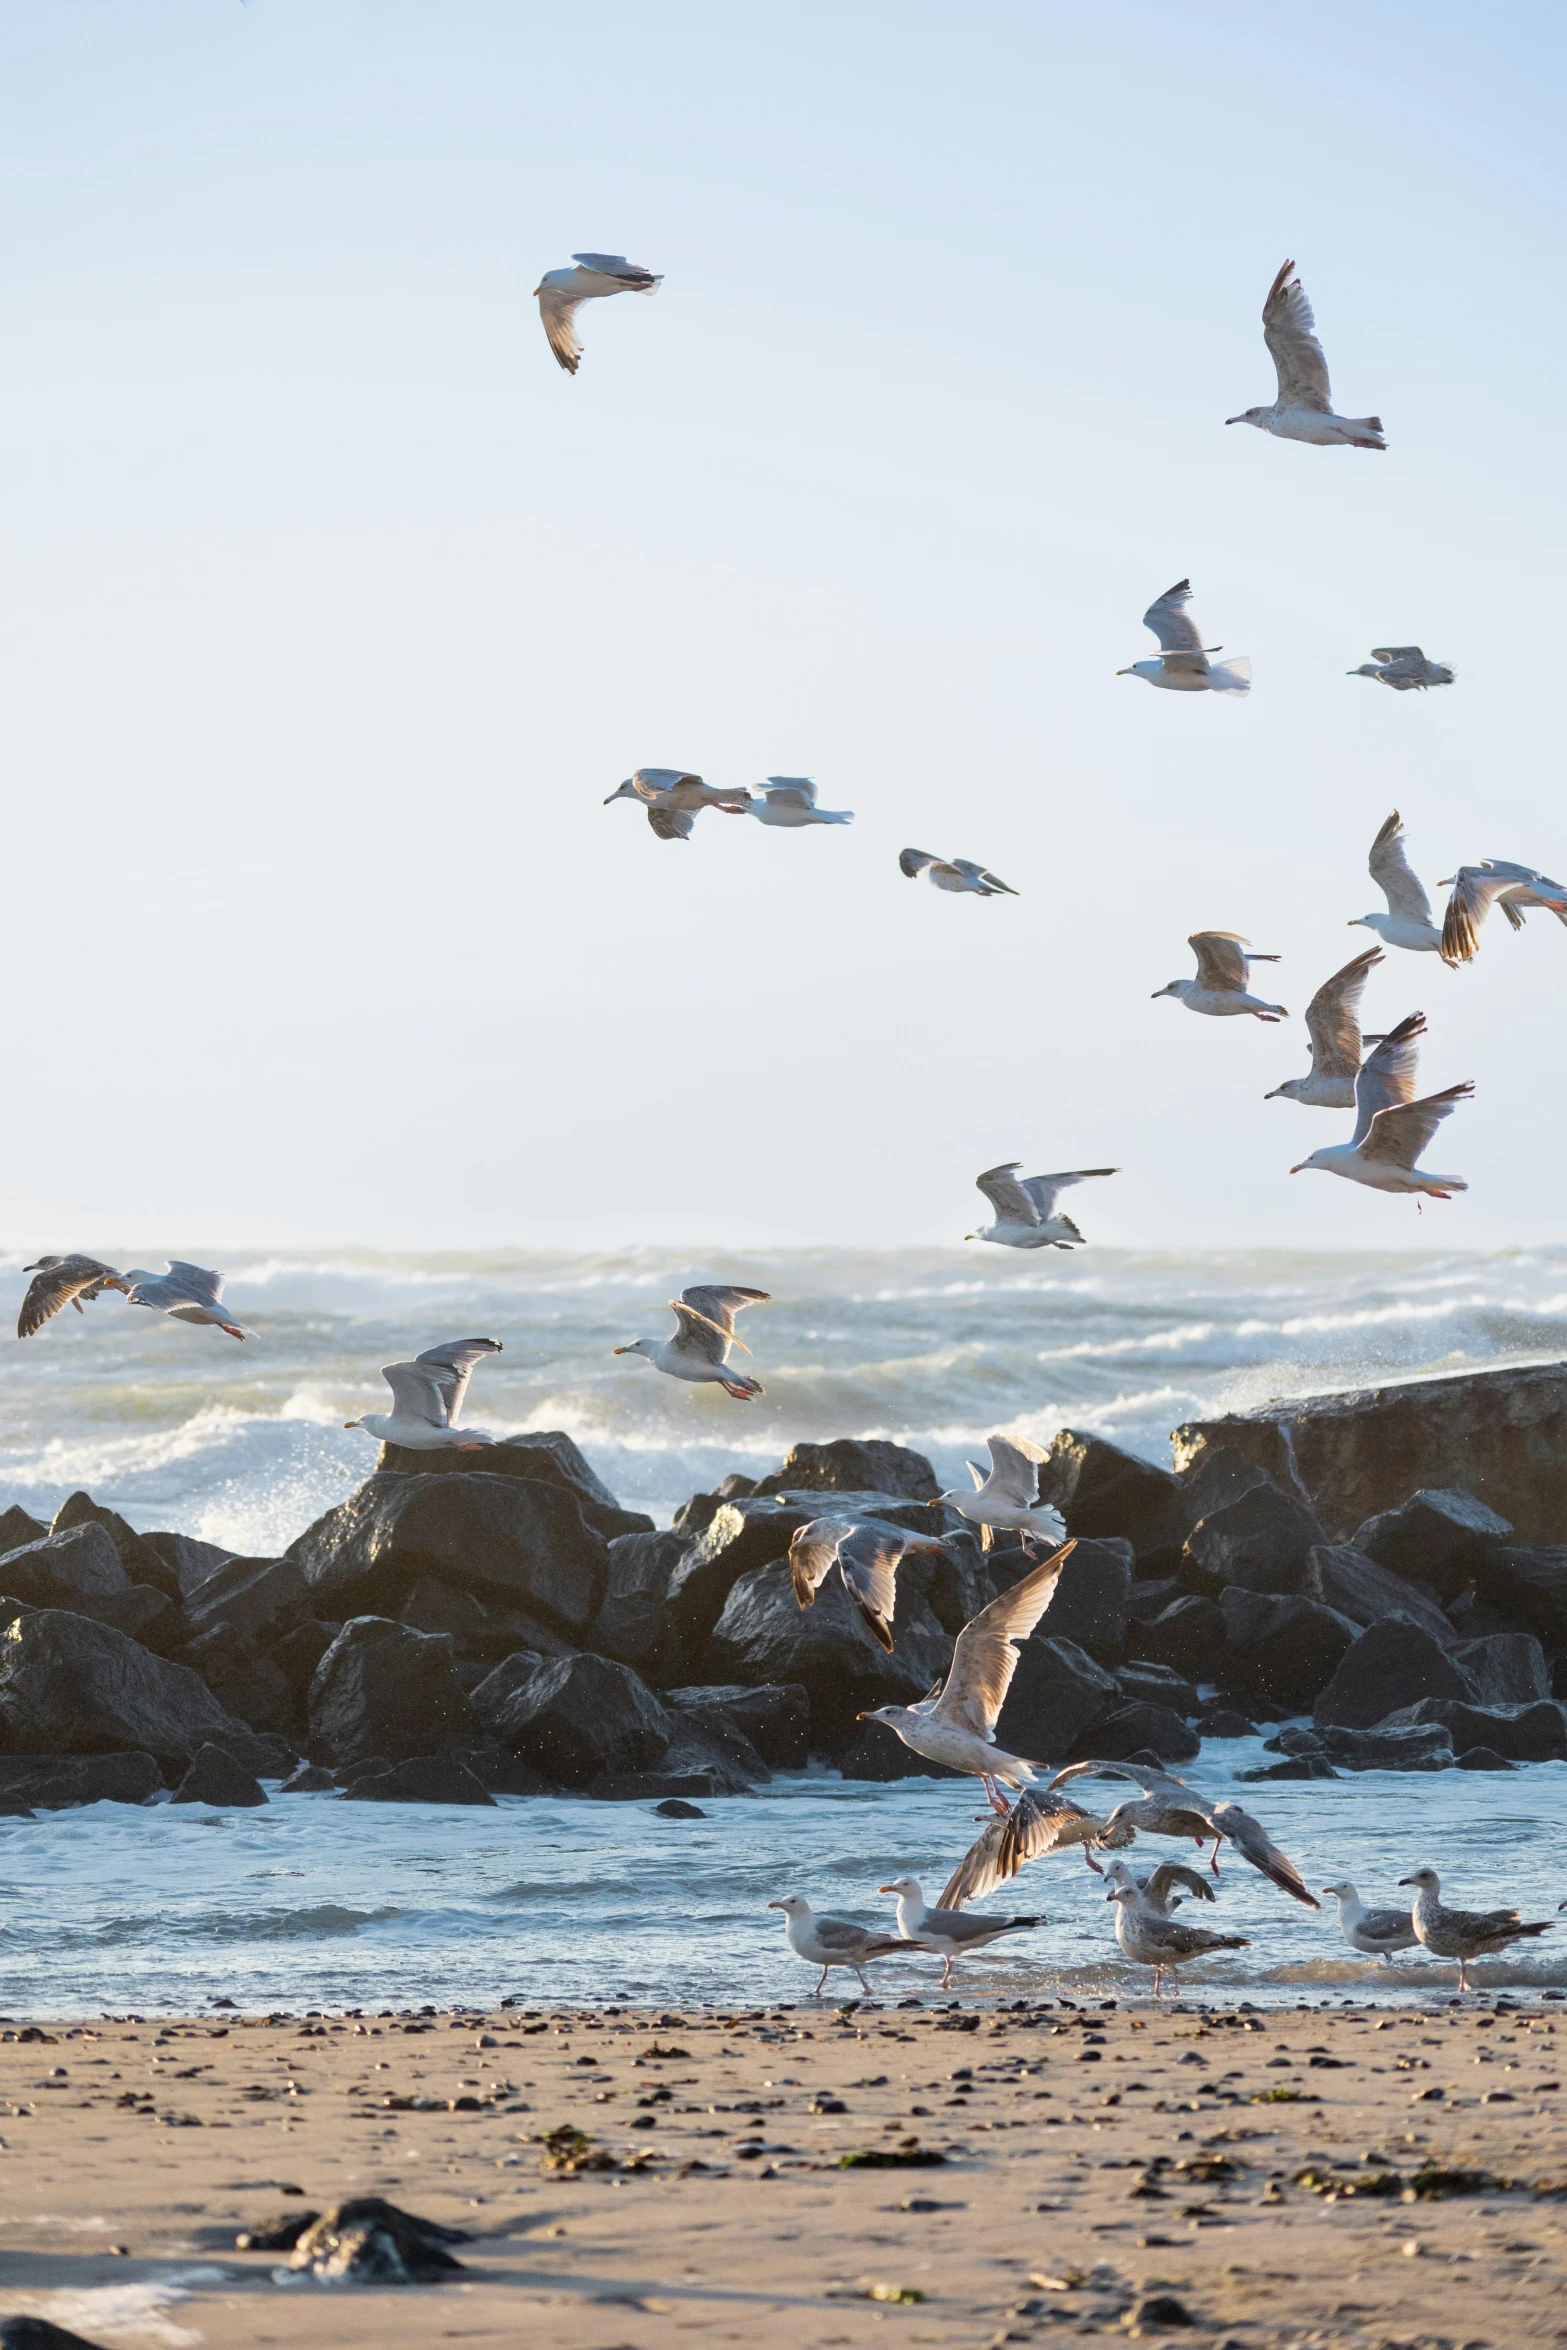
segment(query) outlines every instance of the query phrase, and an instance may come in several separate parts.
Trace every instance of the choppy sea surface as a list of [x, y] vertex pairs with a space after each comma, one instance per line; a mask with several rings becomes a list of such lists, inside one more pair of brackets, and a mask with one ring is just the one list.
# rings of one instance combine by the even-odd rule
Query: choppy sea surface
[[[1087, 1252], [1020, 1259], [980, 1247], [942, 1252], [421, 1256], [229, 1254], [227, 1298], [253, 1336], [243, 1344], [106, 1299], [0, 1351], [0, 1496], [45, 1516], [79, 1486], [144, 1528], [175, 1527], [250, 1554], [272, 1554], [370, 1471], [374, 1445], [340, 1423], [387, 1402], [377, 1366], [447, 1337], [489, 1334], [506, 1350], [475, 1374], [468, 1417], [489, 1431], [565, 1428], [623, 1500], [665, 1518], [685, 1495], [734, 1469], [760, 1475], [801, 1439], [873, 1434], [917, 1446], [953, 1481], [992, 1428], [1048, 1439], [1062, 1424], [1091, 1428], [1160, 1460], [1179, 1421], [1292, 1393], [1567, 1354], [1567, 1248], [1478, 1255]], [[910, 1869], [936, 1890], [975, 1833], [972, 1792], [949, 1781], [866, 1786], [811, 1773], [712, 1807], [707, 1821], [662, 1822], [645, 1806], [544, 1799], [486, 1810], [346, 1805], [331, 1797], [289, 1797], [250, 1813], [107, 1806], [0, 1824], [0, 2010], [15, 2015], [178, 2009], [224, 1994], [247, 2008], [601, 2000], [799, 2000], [815, 1978], [789, 1954], [768, 1900], [790, 1890], [868, 1918], [890, 1911], [876, 1885]], [[1567, 1764], [1502, 1775], [1365, 1775], [1246, 1789], [1246, 1798], [1316, 1886], [1347, 1875], [1380, 1902], [1414, 1865], [1436, 1865], [1455, 1901], [1552, 1917], [1567, 1888]], [[1384, 1972], [1352, 1958], [1334, 1929], [1231, 1860], [1211, 1922], [1250, 1937], [1251, 1948], [1208, 1961], [1189, 1980], [1263, 2000], [1337, 1995], [1371, 1981], [1389, 1998], [1449, 1989], [1451, 1972], [1420, 1956]], [[1050, 1924], [964, 1969], [972, 1989], [996, 1996], [1144, 1984], [1116, 1953], [1102, 1891], [1075, 1855], [1031, 1868], [996, 1909], [1046, 1910]], [[767, 1395], [749, 1406], [668, 1380], [613, 1347], [669, 1328], [663, 1301], [697, 1278], [733, 1279], [773, 1293], [742, 1325]], [[1482, 1980], [1567, 1984], [1567, 1918], [1556, 1933], [1480, 1968]], [[1192, 1776], [1217, 1791], [1262, 1751], [1210, 1743]], [[882, 1996], [937, 1995], [934, 1965], [899, 1960], [877, 1976]], [[21, 1298], [21, 1258], [0, 1259], [0, 1311]]]

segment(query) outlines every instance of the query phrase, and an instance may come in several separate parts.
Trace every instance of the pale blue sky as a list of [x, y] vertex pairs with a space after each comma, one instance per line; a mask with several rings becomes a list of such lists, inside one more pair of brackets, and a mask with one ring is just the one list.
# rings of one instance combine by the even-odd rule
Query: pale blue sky
[[[1189, 969], [1188, 930], [1229, 926], [1284, 954], [1275, 990], [1293, 1012], [1366, 935], [1365, 846], [1396, 803], [1428, 881], [1487, 853], [1565, 870], [1559, 666], [1563, 22], [1552, 10], [1346, 5], [1299, 12], [1020, 4], [532, 6], [484, 0], [0, 0], [0, 299], [7, 325], [0, 576], [11, 881], [4, 945], [12, 1129], [0, 1213], [18, 1245], [956, 1240], [976, 1220], [979, 1167], [1121, 1163], [1090, 1204], [1092, 1237], [1118, 1242], [1502, 1243], [1560, 1234], [1562, 928], [1492, 933], [1469, 971], [1392, 956], [1367, 1000], [1373, 1026], [1426, 1009], [1428, 1083], [1479, 1082], [1430, 1155], [1474, 1187], [1429, 1213], [1286, 1168], [1345, 1122], [1260, 1097], [1306, 1064], [1303, 1026], [1201, 1022], [1150, 991]], [[1387, 456], [1282, 445], [1222, 420], [1273, 391], [1258, 309], [1287, 253], [1314, 301], [1341, 409], [1384, 416]], [[806, 771], [855, 827], [790, 836], [713, 815], [679, 846], [603, 796], [636, 764], [687, 764], [722, 782]], [[1160, 695], [1113, 672], [1148, 651], [1143, 605], [1187, 572], [1207, 637], [1254, 659], [1248, 703]], [[577, 248], [620, 250], [666, 274], [658, 297], [591, 306], [576, 380], [550, 359], [529, 290]], [[1373, 643], [1414, 640], [1459, 670], [1450, 692], [1402, 698], [1343, 674]], [[904, 843], [990, 862], [1022, 896], [955, 902], [898, 875]]]

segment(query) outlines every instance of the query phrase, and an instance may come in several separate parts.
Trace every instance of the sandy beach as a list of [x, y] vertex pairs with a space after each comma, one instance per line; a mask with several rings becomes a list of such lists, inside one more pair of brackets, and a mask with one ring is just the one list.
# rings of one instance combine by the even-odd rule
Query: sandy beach
[[[1567, 2165], [1558, 2118], [1567, 2029], [1552, 2001], [1441, 1998], [1416, 2011], [1364, 2005], [1266, 2012], [1187, 1999], [1159, 2015], [1147, 2003], [836, 2007], [821, 2001], [751, 2012], [629, 2010], [240, 2017], [8, 2027], [0, 2044], [0, 2316], [36, 2313], [103, 2343], [236, 2346], [538, 2339], [580, 2350], [651, 2350], [693, 2330], [735, 2344], [845, 2345], [896, 2328], [911, 2342], [1025, 2342], [1069, 2331], [1159, 2335], [1206, 2344], [1505, 2345], [1558, 2338]], [[397, 2287], [291, 2274], [286, 2250], [237, 2251], [235, 2237], [366, 2195], [469, 2233], [445, 2282]]]

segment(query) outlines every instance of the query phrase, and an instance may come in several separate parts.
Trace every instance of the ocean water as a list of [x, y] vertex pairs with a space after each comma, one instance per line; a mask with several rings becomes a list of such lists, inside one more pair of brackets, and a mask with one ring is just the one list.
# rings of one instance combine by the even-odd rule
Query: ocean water
[[[370, 1471], [375, 1446], [341, 1421], [386, 1403], [378, 1365], [452, 1335], [495, 1335], [506, 1351], [475, 1374], [468, 1417], [488, 1430], [564, 1427], [624, 1501], [661, 1517], [729, 1470], [764, 1473], [798, 1440], [872, 1434], [918, 1446], [951, 1481], [993, 1427], [1047, 1439], [1063, 1424], [1095, 1429], [1158, 1460], [1181, 1419], [1316, 1389], [1567, 1353], [1567, 1251], [1331, 1257], [1277, 1253], [1011, 1255], [977, 1248], [892, 1254], [817, 1251], [679, 1260], [661, 1254], [229, 1257], [229, 1297], [252, 1339], [184, 1328], [108, 1297], [0, 1354], [0, 1497], [46, 1515], [81, 1485], [143, 1527], [175, 1527], [252, 1554], [272, 1554]], [[973, 1791], [948, 1781], [869, 1786], [815, 1773], [788, 1777], [697, 1822], [662, 1822], [647, 1807], [546, 1799], [485, 1810], [344, 1805], [332, 1797], [291, 1797], [249, 1814], [111, 1806], [0, 1824], [0, 2010], [10, 2014], [152, 2011], [229, 1995], [247, 2008], [629, 1998], [662, 2002], [802, 1999], [814, 1978], [789, 1954], [768, 1900], [788, 1890], [869, 1917], [887, 1912], [876, 1885], [908, 1869], [937, 1889], [975, 1833]], [[1410, 1868], [1429, 1861], [1464, 1905], [1516, 1903], [1545, 1918], [1566, 1893], [1567, 1764], [1499, 1776], [1367, 1774], [1242, 1791], [1315, 1885], [1347, 1875], [1380, 1901]], [[1422, 1957], [1383, 1972], [1354, 1959], [1333, 1929], [1231, 1861], [1212, 1920], [1252, 1942], [1191, 1978], [1262, 2000], [1336, 1995], [1374, 1979], [1379, 1996], [1420, 1997], [1452, 1977]], [[1115, 1950], [1102, 1891], [1076, 1855], [1036, 1866], [991, 1907], [1047, 1911], [1049, 1925], [964, 1970], [973, 1989], [996, 1996], [1141, 1987]], [[742, 1323], [767, 1395], [750, 1406], [667, 1380], [612, 1347], [668, 1328], [663, 1301], [694, 1278], [737, 1279], [774, 1295]], [[1567, 1918], [1559, 1934], [1483, 1966], [1485, 1980], [1567, 1985]], [[1216, 1792], [1261, 1749], [1211, 1743], [1191, 1775]], [[883, 1997], [935, 1996], [935, 1969], [902, 1960], [876, 1977]], [[0, 1309], [21, 1297], [21, 1261], [0, 1262]]]

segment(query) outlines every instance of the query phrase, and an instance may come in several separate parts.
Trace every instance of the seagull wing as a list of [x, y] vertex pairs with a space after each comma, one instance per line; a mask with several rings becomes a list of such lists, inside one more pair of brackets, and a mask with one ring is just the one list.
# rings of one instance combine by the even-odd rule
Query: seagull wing
[[838, 1546], [838, 1565], [850, 1599], [880, 1646], [890, 1652], [894, 1644], [892, 1621], [895, 1608], [897, 1567], [908, 1549], [937, 1550], [942, 1546], [936, 1541], [922, 1541], [895, 1529], [860, 1522], [847, 1531]]
[[663, 839], [689, 839], [694, 831], [695, 812], [679, 810], [651, 803], [646, 811], [649, 824], [656, 837]]
[[1438, 1094], [1378, 1112], [1359, 1148], [1364, 1159], [1413, 1169], [1439, 1127], [1460, 1101], [1470, 1098], [1474, 1091], [1473, 1081], [1464, 1081]]
[[734, 1316], [745, 1304], [767, 1301], [769, 1294], [753, 1289], [719, 1285], [698, 1285], [687, 1288], [678, 1300], [668, 1301], [678, 1323], [677, 1342], [682, 1349], [716, 1365], [724, 1363], [730, 1343], [734, 1341]]
[[1285, 261], [1271, 286], [1263, 311], [1264, 339], [1275, 366], [1279, 404], [1329, 412], [1331, 405], [1328, 366], [1315, 332], [1313, 311], [1298, 278], [1293, 278], [1294, 261]]
[[680, 785], [703, 787], [703, 777], [689, 771], [646, 767], [635, 770], [629, 780], [637, 795], [648, 802], [664, 797]]
[[575, 331], [575, 313], [581, 301], [587, 297], [585, 291], [569, 292], [561, 287], [541, 284], [538, 293], [540, 316], [549, 345], [559, 364], [565, 371], [576, 374], [582, 353], [582, 345]]
[[85, 1297], [95, 1296], [105, 1281], [119, 1282], [122, 1276], [112, 1267], [78, 1253], [42, 1261], [24, 1296], [17, 1324], [18, 1338], [30, 1337], [65, 1306]]
[[1027, 1187], [1017, 1179], [1016, 1171], [1022, 1162], [1011, 1162], [985, 1171], [976, 1180], [976, 1185], [990, 1202], [1002, 1222], [1032, 1226], [1039, 1222], [1041, 1217]]
[[1103, 1168], [1097, 1169], [1057, 1172], [1024, 1179], [1022, 1187], [1036, 1208], [1039, 1222], [1047, 1222], [1053, 1213], [1060, 1192], [1084, 1180], [1114, 1175], [1119, 1169]]
[[816, 1594], [838, 1554], [838, 1546], [853, 1530], [853, 1521], [822, 1518], [797, 1529], [790, 1539], [788, 1557], [794, 1594], [798, 1606], [803, 1610], [813, 1607]]
[[435, 1429], [444, 1430], [449, 1426], [447, 1390], [439, 1373], [418, 1359], [382, 1366], [382, 1375], [391, 1389], [394, 1401], [394, 1416], [419, 1421]]
[[1513, 906], [1535, 903], [1558, 907], [1567, 902], [1563, 888], [1532, 869], [1507, 861], [1487, 860], [1478, 865], [1461, 867], [1456, 875], [1443, 927], [1443, 955], [1451, 962], [1468, 962], [1478, 951], [1478, 932], [1492, 906], [1500, 901], [1516, 927], [1520, 926], [1513, 916]]
[[1402, 919], [1431, 923], [1432, 913], [1426, 891], [1408, 863], [1405, 845], [1405, 829], [1398, 811], [1394, 810], [1380, 829], [1371, 847], [1368, 864], [1371, 877], [1384, 894], [1391, 914]]
[[1356, 1077], [1363, 1057], [1358, 1011], [1370, 970], [1384, 960], [1381, 948], [1370, 948], [1350, 961], [1320, 987], [1307, 1006], [1305, 1018], [1311, 1045], [1313, 1073], [1327, 1077]]
[[1186, 610], [1191, 594], [1190, 579], [1183, 579], [1153, 602], [1143, 614], [1143, 625], [1154, 633], [1163, 653], [1198, 653], [1202, 651], [1200, 631]]
[[576, 253], [571, 257], [579, 266], [618, 281], [614, 287], [602, 290], [606, 292], [627, 290], [650, 293], [662, 282], [662, 275], [653, 273], [640, 265], [630, 263], [624, 256], [593, 253]]
[[1376, 1117], [1388, 1109], [1408, 1104], [1414, 1096], [1420, 1039], [1427, 1027], [1423, 1013], [1416, 1012], [1408, 1016], [1383, 1038], [1358, 1071], [1355, 1084], [1356, 1123], [1352, 1139], [1356, 1146], [1363, 1144]]
[[1012, 1440], [993, 1434], [988, 1440], [992, 1466], [984, 1490], [989, 1498], [1027, 1508], [1038, 1502], [1038, 1464], [1046, 1457], [1042, 1448], [1028, 1440]]
[[183, 1260], [169, 1260], [166, 1277], [177, 1286], [191, 1303], [207, 1306], [215, 1305], [220, 1301], [223, 1288], [223, 1276], [215, 1270], [203, 1268]]
[[1210, 1877], [1180, 1863], [1165, 1861], [1156, 1866], [1142, 1886], [1145, 1899], [1156, 1906], [1162, 1907], [1177, 1886], [1192, 1897], [1212, 1903], [1217, 1899]]
[[1231, 1802], [1223, 1802], [1214, 1806], [1211, 1815], [1214, 1827], [1228, 1839], [1242, 1858], [1296, 1900], [1314, 1909], [1320, 1909], [1320, 1903], [1310, 1894], [1298, 1869], [1269, 1838], [1259, 1822], [1239, 1805]]
[[833, 1950], [847, 1957], [855, 1953], [864, 1957], [911, 1946], [899, 1937], [852, 1921], [825, 1917], [812, 1913], [810, 1928], [823, 1950]]
[[1075, 1831], [1090, 1815], [1062, 1796], [1037, 1797], [1025, 1790], [1006, 1814], [991, 1821], [960, 1862], [939, 1897], [938, 1908], [959, 1909], [1013, 1878], [1025, 1864], [1083, 1840]]
[[456, 1425], [473, 1366], [489, 1354], [502, 1351], [501, 1343], [487, 1338], [448, 1341], [423, 1352], [414, 1360], [416, 1367], [426, 1372], [439, 1394], [447, 1425]]
[[1372, 648], [1371, 657], [1374, 661], [1387, 664], [1424, 662], [1423, 649], [1416, 645], [1411, 646]]
[[770, 776], [766, 778], [769, 797], [775, 793], [788, 800], [814, 807], [817, 797], [817, 788], [811, 779], [799, 777]]
[[1054, 1774], [1048, 1783], [1047, 1793], [1086, 1775], [1125, 1779], [1137, 1785], [1147, 1795], [1205, 1817], [1212, 1808], [1196, 1790], [1176, 1775], [1158, 1767], [1125, 1762], [1090, 1759], [1069, 1765]]
[[994, 1727], [1017, 1666], [1018, 1643], [1031, 1635], [1050, 1604], [1064, 1562], [1075, 1545], [1069, 1541], [986, 1607], [958, 1634], [943, 1693], [932, 1709], [932, 1718], [960, 1726], [987, 1740], [993, 1739]]
[[899, 854], [899, 867], [906, 877], [916, 878], [940, 861], [934, 855], [911, 848], [905, 848]]
[[1199, 985], [1207, 989], [1245, 991], [1248, 974], [1248, 960], [1244, 950], [1249, 942], [1239, 935], [1215, 930], [1190, 935], [1188, 943], [1197, 957]]

